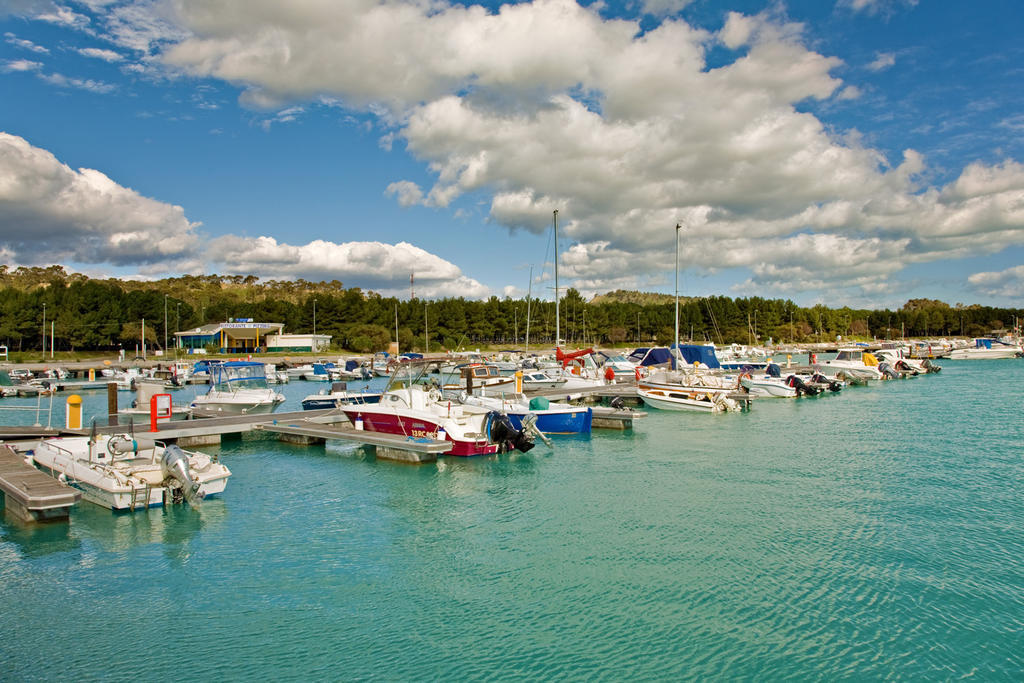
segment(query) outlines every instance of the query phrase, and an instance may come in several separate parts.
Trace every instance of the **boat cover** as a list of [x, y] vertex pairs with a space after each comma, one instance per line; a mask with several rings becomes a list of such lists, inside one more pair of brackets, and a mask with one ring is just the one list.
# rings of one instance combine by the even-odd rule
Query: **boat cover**
[[[698, 361], [711, 369], [718, 369], [722, 367], [716, 356], [714, 347], [706, 345], [686, 344], [679, 344], [678, 348], [680, 356], [686, 364], [691, 365]], [[677, 347], [674, 343], [671, 347]]]

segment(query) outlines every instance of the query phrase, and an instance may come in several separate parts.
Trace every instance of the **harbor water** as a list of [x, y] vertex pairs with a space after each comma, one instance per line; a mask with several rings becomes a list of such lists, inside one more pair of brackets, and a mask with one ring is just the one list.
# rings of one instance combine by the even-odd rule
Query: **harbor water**
[[[758, 400], [749, 412], [710, 415], [651, 411], [632, 431], [554, 438], [554, 448], [412, 466], [374, 459], [372, 452], [352, 445], [296, 446], [253, 435], [206, 447], [234, 472], [223, 495], [193, 510], [185, 505], [119, 515], [82, 501], [66, 523], [26, 528], [5, 517], [0, 527], [1, 680], [153, 679], [169, 677], [290, 680], [557, 679], [561, 680], [796, 679], [1022, 680], [1024, 669], [1024, 360], [943, 362], [940, 374], [880, 383], [813, 398]], [[318, 385], [295, 381], [283, 387], [291, 411]], [[105, 392], [85, 394], [87, 410], [105, 409]], [[52, 420], [63, 425], [62, 398]]]

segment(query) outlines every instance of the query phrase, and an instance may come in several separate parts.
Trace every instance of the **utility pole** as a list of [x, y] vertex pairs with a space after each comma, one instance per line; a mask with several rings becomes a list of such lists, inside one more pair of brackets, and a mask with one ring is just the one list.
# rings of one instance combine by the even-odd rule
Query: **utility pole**
[[[676, 352], [678, 354], [679, 338], [679, 271], [678, 267], [679, 247], [679, 231], [681, 226], [678, 222], [675, 226], [675, 335], [674, 339], [675, 343], [674, 349], [672, 353], [674, 360]], [[676, 367], [675, 361], [672, 368]]]
[[165, 342], [163, 347], [163, 351], [166, 356], [168, 346], [168, 329], [167, 306], [167, 293], [164, 296], [164, 322]]
[[42, 304], [43, 310], [42, 326], [41, 330], [42, 350], [43, 356], [45, 359], [46, 347], [45, 323], [46, 321], [46, 304], [45, 302]]

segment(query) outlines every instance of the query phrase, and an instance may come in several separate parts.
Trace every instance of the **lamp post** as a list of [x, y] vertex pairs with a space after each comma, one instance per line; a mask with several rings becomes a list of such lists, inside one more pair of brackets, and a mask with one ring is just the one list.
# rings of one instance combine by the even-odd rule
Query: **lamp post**
[[42, 352], [45, 359], [46, 345], [45, 333], [46, 311], [46, 304], [45, 302], [41, 305], [43, 306], [43, 310], [42, 329], [41, 327], [42, 335]]
[[164, 296], [164, 323], [165, 341], [163, 349], [164, 354], [168, 353], [167, 352], [168, 346], [168, 330], [167, 307], [167, 301], [168, 297], [166, 293]]

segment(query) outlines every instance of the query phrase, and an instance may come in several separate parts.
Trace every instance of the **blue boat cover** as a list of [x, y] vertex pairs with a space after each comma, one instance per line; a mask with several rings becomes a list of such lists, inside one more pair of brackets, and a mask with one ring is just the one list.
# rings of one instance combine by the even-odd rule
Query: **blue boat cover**
[[705, 345], [685, 344], [679, 344], [678, 349], [681, 357], [688, 365], [692, 365], [696, 362], [699, 362], [711, 369], [720, 369], [721, 365], [717, 358], [713, 347]]

